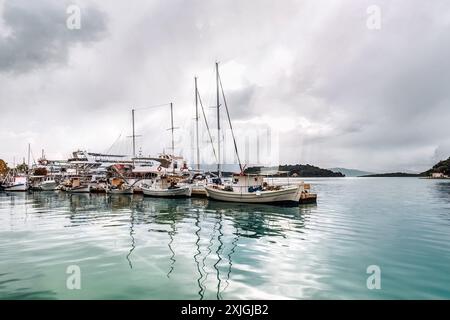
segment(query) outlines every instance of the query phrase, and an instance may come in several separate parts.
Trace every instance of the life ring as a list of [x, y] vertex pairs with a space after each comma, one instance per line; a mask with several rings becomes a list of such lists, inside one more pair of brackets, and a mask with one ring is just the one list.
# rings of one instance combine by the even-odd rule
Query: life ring
[[162, 169], [162, 167], [160, 166], [158, 166], [157, 170], [160, 172]]

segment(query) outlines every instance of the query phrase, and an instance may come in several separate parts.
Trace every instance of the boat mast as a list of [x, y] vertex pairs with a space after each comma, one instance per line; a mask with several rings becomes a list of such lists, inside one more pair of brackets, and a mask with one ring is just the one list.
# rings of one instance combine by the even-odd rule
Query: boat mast
[[218, 67], [219, 63], [217, 61], [216, 63], [216, 87], [217, 107], [217, 126], [218, 134], [217, 132], [218, 157], [217, 169], [219, 178], [221, 178], [222, 174], [221, 170], [221, 166], [220, 162], [221, 162], [220, 141], [220, 104], [219, 83], [219, 72]]
[[171, 119], [171, 126], [170, 131], [171, 129], [171, 145], [172, 155], [174, 155], [174, 131], [173, 116], [173, 103], [170, 103]]
[[27, 167], [27, 173], [29, 173], [30, 169], [30, 159], [31, 147], [29, 142], [28, 145], [28, 152]]
[[133, 153], [133, 157], [136, 157], [135, 146], [135, 109], [132, 109], [132, 139]]
[[197, 81], [197, 77], [195, 77], [195, 96], [196, 116], [196, 138], [197, 158], [197, 170], [200, 170], [200, 158], [199, 139], [199, 123], [198, 102], [198, 94]]

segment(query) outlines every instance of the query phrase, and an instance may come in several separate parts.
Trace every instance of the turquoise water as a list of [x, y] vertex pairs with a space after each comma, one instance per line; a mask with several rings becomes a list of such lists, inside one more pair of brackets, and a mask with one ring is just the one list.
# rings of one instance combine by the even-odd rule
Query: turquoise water
[[[139, 196], [70, 195], [64, 193], [0, 194], [0, 298], [21, 299], [325, 299], [450, 299], [450, 181], [409, 178], [334, 178], [330, 179], [307, 179], [319, 195], [318, 204], [291, 208], [256, 205], [236, 205], [209, 201], [205, 199], [168, 200], [144, 198]], [[381, 289], [369, 290], [365, 282], [370, 275], [365, 272], [369, 265], [378, 265], [381, 271]], [[80, 291], [67, 288], [67, 267], [76, 265], [80, 268]]]

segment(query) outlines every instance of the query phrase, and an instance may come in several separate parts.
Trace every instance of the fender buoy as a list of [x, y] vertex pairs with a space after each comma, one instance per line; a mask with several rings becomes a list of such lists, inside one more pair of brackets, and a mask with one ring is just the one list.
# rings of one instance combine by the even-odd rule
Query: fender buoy
[[157, 170], [160, 171], [162, 170], [162, 167], [160, 166], [158, 166]]

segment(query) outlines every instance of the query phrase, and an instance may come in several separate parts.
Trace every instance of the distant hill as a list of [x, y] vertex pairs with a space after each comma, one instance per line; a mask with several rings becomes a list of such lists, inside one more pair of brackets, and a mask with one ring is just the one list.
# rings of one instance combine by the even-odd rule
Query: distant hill
[[419, 177], [420, 175], [421, 174], [406, 173], [400, 172], [396, 172], [394, 173], [390, 173], [374, 174], [359, 176], [362, 177]]
[[334, 172], [339, 172], [343, 174], [347, 177], [355, 177], [375, 174], [372, 172], [363, 171], [355, 169], [339, 168], [330, 168], [328, 169]]
[[444, 160], [441, 161], [436, 164], [430, 169], [422, 173], [420, 174], [424, 176], [429, 176], [433, 173], [442, 173], [446, 175], [450, 175], [450, 156], [448, 159]]
[[[250, 174], [255, 174], [260, 173], [265, 171], [267, 172], [274, 171], [274, 174], [271, 176], [287, 176], [285, 175], [296, 177], [344, 177], [345, 175], [339, 172], [333, 172], [332, 170], [326, 169], [321, 168], [307, 164], [305, 165], [298, 164], [294, 165], [282, 165], [275, 167], [264, 167], [258, 166], [247, 168], [244, 172]], [[275, 173], [277, 171], [284, 172], [280, 174]]]

